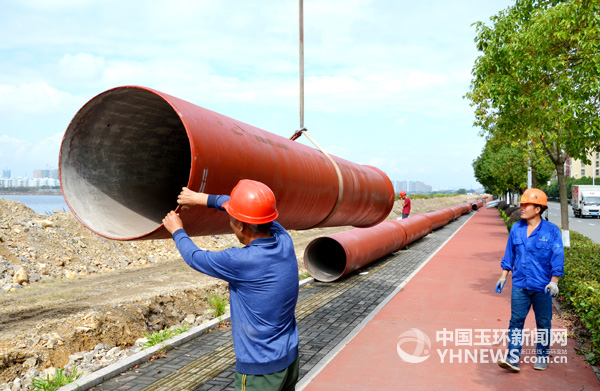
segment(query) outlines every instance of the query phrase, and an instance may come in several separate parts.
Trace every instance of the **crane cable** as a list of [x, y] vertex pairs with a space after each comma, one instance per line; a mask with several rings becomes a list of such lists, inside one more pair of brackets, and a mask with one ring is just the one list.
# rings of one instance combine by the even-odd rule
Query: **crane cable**
[[299, 0], [299, 52], [300, 94], [300, 129], [295, 132], [290, 138], [290, 140], [295, 141], [303, 134], [307, 137], [320, 152], [324, 154], [326, 158], [330, 161], [334, 168], [338, 178], [338, 195], [335, 205], [325, 219], [311, 228], [314, 228], [322, 226], [331, 219], [341, 204], [344, 188], [344, 184], [342, 174], [338, 164], [309, 134], [307, 130], [304, 126], [304, 40], [303, 17], [303, 0]]

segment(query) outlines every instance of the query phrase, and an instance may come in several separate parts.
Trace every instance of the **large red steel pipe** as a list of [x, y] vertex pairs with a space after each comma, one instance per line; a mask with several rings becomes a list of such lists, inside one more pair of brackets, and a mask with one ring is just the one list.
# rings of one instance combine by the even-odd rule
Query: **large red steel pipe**
[[455, 220], [456, 218], [454, 210], [448, 207], [448, 208], [439, 209], [449, 215], [449, 220], [450, 222]]
[[377, 225], [369, 228], [357, 228], [317, 238], [310, 242], [304, 253], [304, 265], [311, 275], [317, 280], [325, 282], [332, 282], [376, 260], [385, 255], [398, 250], [406, 244], [406, 233], [403, 225], [391, 220], [387, 220]]
[[423, 214], [415, 214], [406, 219], [398, 220], [397, 223], [403, 226], [406, 232], [407, 237], [406, 240], [406, 244], [409, 244], [427, 235], [432, 231], [433, 227], [432, 220]]
[[462, 207], [459, 205], [448, 208], [454, 213], [454, 220], [458, 218], [463, 214], [462, 211]]
[[[332, 157], [339, 167], [343, 183], [343, 194], [338, 198], [340, 180], [333, 164], [318, 150], [273, 134], [158, 91], [143, 87], [127, 86], [108, 90], [93, 98], [78, 111], [66, 130], [60, 150], [59, 167], [63, 195], [72, 212], [89, 229], [104, 237], [121, 240], [166, 238], [171, 236], [162, 225], [162, 219], [168, 211], [177, 207], [177, 196], [183, 186], [199, 191], [215, 194], [228, 194], [240, 179], [248, 178], [264, 182], [275, 192], [280, 213], [279, 222], [288, 229], [351, 225], [359, 227], [373, 226], [385, 219], [393, 207], [394, 191], [391, 181], [382, 171], [374, 167], [355, 164], [337, 157]], [[227, 214], [204, 208], [178, 209], [189, 234], [195, 236], [231, 232]]]
[[472, 210], [472, 203], [467, 202], [465, 203], [460, 205], [462, 209], [462, 214], [467, 214], [471, 212]]
[[446, 211], [440, 210], [435, 210], [437, 211], [428, 212], [423, 214], [423, 215], [429, 217], [432, 223], [432, 230], [434, 230], [444, 226], [448, 224], [450, 220], [450, 216]]

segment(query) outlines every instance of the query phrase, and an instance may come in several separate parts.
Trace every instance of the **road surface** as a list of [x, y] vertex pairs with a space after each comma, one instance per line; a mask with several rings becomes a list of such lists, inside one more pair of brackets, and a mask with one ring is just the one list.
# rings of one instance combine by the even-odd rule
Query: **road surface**
[[[600, 219], [587, 217], [585, 218], [576, 218], [573, 213], [571, 206], [569, 205], [568, 215], [569, 213], [569, 229], [586, 236], [596, 243], [600, 244]], [[557, 202], [548, 202], [549, 208], [549, 221], [560, 227], [561, 226], [560, 213], [560, 204]]]

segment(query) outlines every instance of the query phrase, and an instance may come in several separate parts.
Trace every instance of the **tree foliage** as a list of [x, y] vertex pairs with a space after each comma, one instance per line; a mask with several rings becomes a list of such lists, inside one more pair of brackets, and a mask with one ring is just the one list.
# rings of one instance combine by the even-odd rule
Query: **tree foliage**
[[477, 33], [475, 40], [478, 49], [481, 53], [474, 65], [470, 92], [466, 95], [475, 109], [475, 125], [480, 126], [484, 136], [508, 142], [525, 142], [532, 140], [542, 146], [555, 166], [559, 183], [562, 189], [563, 229], [569, 229], [566, 220], [566, 200], [563, 164], [568, 156], [588, 162], [587, 154], [590, 149], [600, 151], [600, 39], [600, 3], [596, 0], [517, 0], [515, 4], [491, 18], [492, 25], [488, 26], [481, 22], [476, 23]]
[[495, 194], [502, 194], [508, 191], [521, 194], [527, 187], [527, 172], [529, 165], [533, 168], [532, 173], [536, 182], [545, 183], [552, 177], [553, 165], [545, 154], [541, 153], [539, 146], [528, 142], [525, 146], [518, 143], [503, 143], [490, 139], [486, 144], [481, 154], [473, 163], [474, 172], [475, 176], [488, 192]]

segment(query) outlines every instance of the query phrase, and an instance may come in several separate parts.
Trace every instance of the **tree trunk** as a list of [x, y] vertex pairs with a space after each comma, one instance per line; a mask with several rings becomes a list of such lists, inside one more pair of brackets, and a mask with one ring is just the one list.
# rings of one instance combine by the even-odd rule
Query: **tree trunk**
[[537, 176], [536, 168], [534, 167], [532, 167], [532, 187], [534, 188], [538, 188], [536, 174]]
[[570, 247], [569, 229], [568, 208], [568, 203], [566, 183], [564, 172], [564, 164], [560, 163], [561, 164], [556, 164], [556, 168], [559, 191], [560, 202], [561, 210], [561, 227], [563, 238], [563, 243], [565, 247]]

